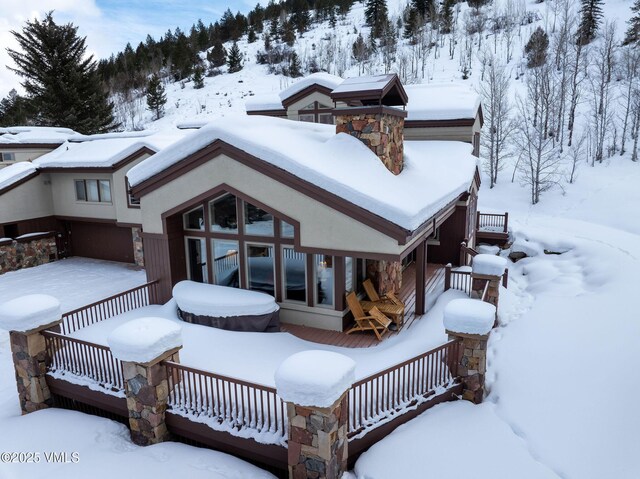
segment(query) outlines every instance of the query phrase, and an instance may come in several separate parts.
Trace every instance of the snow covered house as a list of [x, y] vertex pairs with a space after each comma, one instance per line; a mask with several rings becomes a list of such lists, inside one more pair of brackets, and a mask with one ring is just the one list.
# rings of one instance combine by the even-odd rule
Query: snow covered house
[[77, 134], [72, 130], [67, 128], [49, 127], [15, 126], [17, 127], [0, 128], [0, 169], [20, 161], [31, 161], [57, 148], [70, 137]]
[[[466, 237], [474, 241], [479, 176], [470, 141], [427, 141], [405, 140], [408, 94], [395, 75], [348, 80], [330, 89], [326, 84], [301, 85], [285, 94], [286, 117], [303, 121], [287, 121], [284, 115], [249, 115], [212, 122], [133, 167], [127, 174], [132, 193], [140, 202], [147, 279], [160, 281], [160, 300], [169, 300], [173, 285], [184, 279], [261, 291], [273, 295], [280, 305], [280, 321], [342, 331], [349, 321], [344, 292], [358, 290], [366, 277], [372, 278], [380, 293], [410, 285], [415, 298], [415, 315], [424, 313], [427, 264], [459, 263], [460, 244]], [[305, 121], [304, 115], [314, 114], [314, 121]], [[314, 108], [303, 108], [312, 99]], [[479, 108], [474, 102], [467, 111]], [[320, 118], [330, 113], [331, 121]]]
[[31, 161], [22, 161], [0, 170], [0, 237], [15, 238], [37, 232], [55, 231], [57, 235], [58, 256], [80, 256], [133, 263], [142, 263], [142, 245], [139, 231], [141, 212], [136, 199], [129, 196], [125, 175], [130, 168], [177, 139], [170, 134], [153, 135], [136, 133], [83, 136], [76, 134], [70, 135], [52, 150]]
[[[412, 84], [403, 87], [406, 94], [405, 107], [407, 114], [404, 123], [404, 136], [406, 140], [445, 140], [460, 141], [472, 143], [474, 155], [478, 156], [480, 144], [479, 140], [483, 119], [479, 95], [466, 84], [459, 83]], [[340, 77], [326, 73], [315, 73], [295, 82], [285, 89], [278, 93], [253, 97], [245, 103], [247, 114], [279, 117], [308, 122], [333, 124], [333, 116], [331, 112], [334, 107], [362, 105], [366, 98], [353, 95], [343, 95], [340, 90], [359, 79], [350, 79], [344, 80]], [[366, 93], [366, 89], [375, 89], [375, 84], [390, 88], [399, 79], [394, 75], [380, 75], [372, 77], [362, 87], [360, 93]]]

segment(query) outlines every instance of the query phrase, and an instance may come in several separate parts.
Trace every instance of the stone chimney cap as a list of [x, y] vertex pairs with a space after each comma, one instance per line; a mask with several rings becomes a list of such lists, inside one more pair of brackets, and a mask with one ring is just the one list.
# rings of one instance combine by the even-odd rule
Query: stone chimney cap
[[351, 106], [365, 105], [405, 106], [408, 102], [408, 96], [400, 80], [396, 74], [387, 74], [383, 75], [367, 76], [349, 78], [343, 81], [339, 86], [335, 88], [331, 94], [332, 101], [343, 101], [347, 103]]

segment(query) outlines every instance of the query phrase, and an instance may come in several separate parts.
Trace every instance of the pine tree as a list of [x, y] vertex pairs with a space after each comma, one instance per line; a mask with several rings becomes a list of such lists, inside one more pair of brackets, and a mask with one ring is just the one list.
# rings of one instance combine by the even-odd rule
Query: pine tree
[[212, 67], [219, 67], [225, 64], [227, 54], [226, 50], [220, 40], [216, 40], [211, 50], [207, 54], [207, 59], [210, 63]]
[[293, 47], [295, 40], [295, 33], [294, 28], [292, 23], [288, 21], [285, 21], [282, 26], [282, 31], [281, 35], [282, 41], [284, 41], [288, 46]]
[[525, 51], [527, 58], [527, 67], [530, 68], [540, 67], [546, 63], [548, 46], [549, 46], [549, 39], [547, 34], [539, 25], [531, 36], [525, 47]]
[[450, 33], [452, 28], [453, 20], [453, 9], [455, 4], [455, 0], [443, 0], [442, 7], [440, 13], [440, 31], [445, 34]]
[[290, 55], [288, 73], [290, 77], [295, 78], [302, 76], [302, 68], [301, 63], [298, 56], [294, 50]]
[[164, 106], [167, 100], [164, 87], [161, 82], [157, 74], [154, 74], [149, 81], [147, 88], [147, 95], [146, 97], [148, 110], [152, 112], [154, 116], [154, 120], [157, 120], [164, 115]]
[[581, 8], [580, 12], [581, 18], [577, 34], [577, 40], [581, 45], [585, 45], [591, 42], [595, 37], [598, 29], [603, 18], [603, 12], [602, 10], [603, 0], [581, 0]]
[[73, 24], [57, 25], [52, 16], [52, 12], [48, 12], [42, 22], [37, 20], [27, 21], [21, 32], [11, 31], [23, 52], [7, 49], [16, 66], [12, 70], [24, 79], [22, 85], [34, 110], [37, 114], [36, 122], [41, 125], [67, 127], [86, 134], [105, 132], [115, 128], [113, 113], [113, 103], [110, 103], [97, 74], [97, 66], [92, 56], [86, 56], [85, 38], [77, 35], [77, 28]]
[[634, 4], [631, 8], [633, 15], [628, 21], [629, 27], [625, 35], [625, 38], [623, 44], [626, 45], [634, 43], [640, 43], [640, 0], [636, 0]]
[[292, 12], [291, 16], [290, 21], [295, 27], [295, 28], [300, 35], [307, 31], [311, 22], [311, 16], [309, 10], [308, 4], [306, 0], [296, 0], [292, 8]]
[[388, 12], [386, 0], [365, 0], [365, 19], [366, 23], [371, 29], [371, 36], [375, 38], [381, 38], [388, 20]]
[[232, 47], [229, 51], [227, 58], [228, 72], [233, 73], [242, 70], [242, 59], [243, 57], [236, 42], [234, 42]]
[[194, 89], [200, 89], [204, 88], [204, 71], [202, 67], [201, 66], [197, 66], [194, 70], [193, 81], [194, 85]]
[[249, 43], [254, 43], [257, 39], [256, 33], [254, 28], [252, 27], [250, 27], [248, 32], [247, 41]]
[[423, 19], [429, 18], [433, 9], [434, 9], [434, 4], [433, 0], [412, 0], [411, 4], [412, 8], [416, 10], [420, 14]]

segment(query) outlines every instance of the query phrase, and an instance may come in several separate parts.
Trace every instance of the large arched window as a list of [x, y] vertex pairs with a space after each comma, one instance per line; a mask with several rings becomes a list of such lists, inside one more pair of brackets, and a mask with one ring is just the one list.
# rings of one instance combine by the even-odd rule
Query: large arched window
[[308, 254], [297, 251], [295, 247], [295, 227], [264, 208], [228, 192], [224, 192], [184, 212], [183, 220], [188, 278], [195, 281], [259, 291], [272, 295], [280, 302], [298, 303], [303, 305], [333, 308], [335, 304], [335, 293], [334, 256], [318, 254]]

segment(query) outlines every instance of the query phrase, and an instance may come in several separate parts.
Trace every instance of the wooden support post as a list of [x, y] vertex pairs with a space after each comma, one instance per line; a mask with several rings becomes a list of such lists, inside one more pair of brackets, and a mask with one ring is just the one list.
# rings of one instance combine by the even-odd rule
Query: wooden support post
[[415, 286], [416, 297], [415, 310], [415, 315], [423, 315], [425, 312], [425, 304], [426, 268], [427, 246], [426, 240], [420, 242], [416, 248], [416, 263]]
[[450, 263], [445, 266], [444, 292], [450, 289], [451, 287], [451, 271], [452, 267], [451, 263]]
[[508, 233], [508, 212], [505, 212], [504, 219], [504, 233]]

